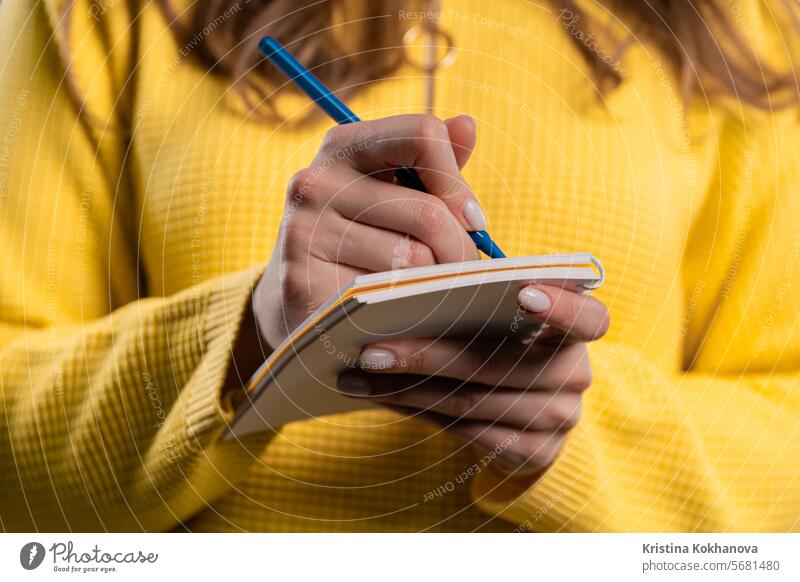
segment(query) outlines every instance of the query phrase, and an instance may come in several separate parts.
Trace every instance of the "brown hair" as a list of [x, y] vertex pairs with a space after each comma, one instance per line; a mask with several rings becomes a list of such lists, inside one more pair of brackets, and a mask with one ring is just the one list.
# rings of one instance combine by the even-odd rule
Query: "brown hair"
[[[402, 65], [406, 57], [401, 37], [414, 20], [400, 17], [402, 11], [423, 10], [428, 6], [423, 0], [375, 0], [356, 2], [345, 0], [208, 0], [192, 3], [184, 17], [178, 15], [170, 0], [156, 0], [178, 41], [191, 57], [217, 75], [227, 78], [253, 110], [268, 118], [279, 119], [272, 96], [276, 90], [291, 90], [283, 78], [258, 52], [257, 40], [267, 33], [286, 43], [295, 55], [329, 85], [346, 97], [364, 84], [387, 76]], [[569, 11], [571, 37], [591, 67], [601, 92], [617, 86], [622, 80], [616, 63], [633, 43], [645, 40], [657, 47], [677, 74], [685, 101], [698, 92], [711, 96], [726, 95], [759, 108], [771, 109], [800, 103], [792, 52], [788, 51], [788, 66], [780, 71], [768, 66], [752, 47], [741, 19], [741, 6], [721, 0], [603, 0], [588, 14], [579, 0], [549, 0], [559, 15]], [[782, 9], [773, 18], [781, 18], [800, 30], [797, 0], [776, 0], [774, 4]], [[603, 52], [579, 40], [590, 37], [602, 42], [613, 58], [602, 58]], [[636, 33], [620, 39], [613, 21], [616, 17]], [[604, 9], [610, 17], [607, 25], [596, 14]]]

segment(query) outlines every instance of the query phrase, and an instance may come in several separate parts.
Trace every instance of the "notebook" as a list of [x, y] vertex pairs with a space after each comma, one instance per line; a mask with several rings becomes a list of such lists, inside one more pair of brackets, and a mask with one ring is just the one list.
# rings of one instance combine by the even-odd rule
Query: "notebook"
[[362, 346], [379, 341], [409, 338], [491, 338], [517, 340], [528, 338], [541, 328], [520, 310], [517, 300], [518, 291], [528, 282], [539, 282], [587, 293], [601, 285], [605, 277], [601, 263], [588, 252], [483, 260], [390, 271], [360, 276], [319, 308], [277, 347], [248, 383], [247, 394], [223, 438], [228, 439], [264, 430], [277, 430], [285, 423], [375, 407], [368, 399], [353, 399], [342, 395], [336, 388], [338, 376], [349, 367], [356, 367]]

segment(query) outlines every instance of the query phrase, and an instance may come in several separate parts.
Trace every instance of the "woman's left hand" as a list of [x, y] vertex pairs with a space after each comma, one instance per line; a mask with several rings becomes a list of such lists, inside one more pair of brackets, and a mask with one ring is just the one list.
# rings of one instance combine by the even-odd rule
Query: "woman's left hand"
[[339, 379], [339, 389], [351, 397], [373, 399], [389, 408], [430, 421], [486, 450], [491, 451], [492, 467], [517, 476], [526, 475], [529, 482], [537, 479], [555, 459], [563, 446], [566, 434], [578, 421], [583, 393], [590, 385], [592, 376], [585, 343], [602, 337], [608, 329], [609, 315], [604, 305], [595, 298], [552, 286], [535, 285], [523, 288], [519, 294], [519, 301], [527, 316], [550, 326], [527, 345], [508, 341], [437, 339], [401, 340], [368, 345], [361, 352], [361, 369], [346, 371]]

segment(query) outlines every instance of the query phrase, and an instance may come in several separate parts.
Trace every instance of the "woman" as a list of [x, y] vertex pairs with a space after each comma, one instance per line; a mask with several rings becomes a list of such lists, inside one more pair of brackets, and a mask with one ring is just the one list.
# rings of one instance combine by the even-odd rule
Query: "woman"
[[[774, 2], [572, 3], [485, 2], [254, 2], [160, 3], [6, 0], [1, 4], [3, 129], [2, 236], [6, 251], [0, 290], [2, 301], [2, 524], [8, 530], [536, 531], [798, 530], [800, 510], [800, 302], [797, 298], [800, 200], [791, 192], [800, 175], [795, 85], [788, 29], [797, 11]], [[530, 344], [495, 350], [491, 343], [402, 341], [364, 347], [361, 369], [342, 376], [339, 389], [354, 398], [379, 395], [387, 408], [296, 423], [240, 441], [219, 442], [250, 373], [297, 323], [357, 273], [478, 258], [465, 232], [487, 224], [509, 255], [589, 250], [603, 261], [609, 279], [595, 299], [536, 285], [519, 291], [525, 317], [549, 323], [557, 331]], [[333, 129], [256, 54], [257, 40], [273, 33], [370, 121]], [[391, 167], [417, 166], [430, 195], [403, 189], [391, 181]]]

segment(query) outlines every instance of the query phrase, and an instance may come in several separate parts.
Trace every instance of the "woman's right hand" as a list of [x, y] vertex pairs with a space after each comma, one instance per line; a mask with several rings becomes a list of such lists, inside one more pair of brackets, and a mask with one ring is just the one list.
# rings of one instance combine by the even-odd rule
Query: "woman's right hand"
[[[486, 230], [485, 218], [475, 197], [460, 173], [475, 144], [475, 123], [470, 117], [462, 116], [443, 121], [429, 115], [403, 115], [335, 127], [330, 130], [311, 166], [296, 173], [288, 187], [285, 207], [277, 243], [266, 271], [255, 290], [254, 311], [262, 337], [274, 349], [292, 330], [331, 296], [358, 275], [401, 268], [478, 259], [478, 252], [466, 230]], [[394, 169], [401, 166], [416, 168], [428, 194], [394, 184]]]

